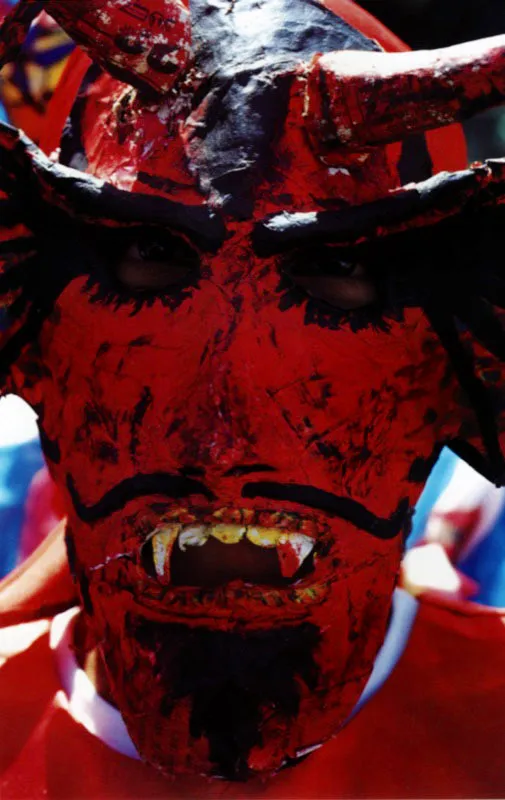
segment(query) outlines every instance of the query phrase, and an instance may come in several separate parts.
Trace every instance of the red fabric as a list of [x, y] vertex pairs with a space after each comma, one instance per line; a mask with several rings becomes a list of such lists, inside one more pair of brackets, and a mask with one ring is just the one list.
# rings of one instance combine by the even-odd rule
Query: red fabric
[[71, 577], [64, 543], [65, 525], [63, 521], [42, 541], [37, 550], [12, 572], [0, 582], [0, 626], [16, 625], [35, 619], [40, 619], [71, 607], [77, 602], [76, 587]]
[[36, 473], [31, 483], [25, 505], [25, 515], [21, 533], [20, 558], [21, 562], [30, 556], [63, 518], [64, 511], [60, 495], [56, 486], [49, 476], [48, 469], [44, 467]]
[[54, 699], [59, 687], [46, 635], [41, 637], [27, 651], [8, 660], [0, 672], [1, 733], [1, 795], [4, 800], [27, 798], [163, 798], [208, 797], [243, 798], [424, 797], [505, 797], [505, 774], [503, 751], [505, 736], [505, 613], [465, 603], [451, 603], [424, 596], [407, 650], [387, 683], [338, 737], [297, 767], [264, 784], [245, 785], [218, 781], [207, 783], [196, 779], [168, 782], [149, 767], [114, 753], [76, 724]]

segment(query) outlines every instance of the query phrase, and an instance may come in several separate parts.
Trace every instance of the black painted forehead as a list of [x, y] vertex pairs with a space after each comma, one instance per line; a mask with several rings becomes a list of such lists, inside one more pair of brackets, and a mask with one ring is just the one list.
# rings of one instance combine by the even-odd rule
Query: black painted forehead
[[275, 141], [286, 116], [293, 68], [317, 53], [347, 49], [360, 50], [379, 50], [378, 46], [342, 19], [313, 0], [191, 0], [194, 49], [198, 65], [211, 78], [207, 87], [207, 111], [202, 127], [198, 129], [199, 146], [194, 149], [194, 161], [202, 182], [218, 192], [240, 217], [251, 214], [251, 194], [253, 185], [275, 166]]
[[208, 75], [216, 73], [237, 76], [244, 70], [251, 72], [255, 70], [264, 71], [287, 63], [293, 65], [318, 53], [348, 49], [361, 50], [379, 50], [378, 45], [351, 26], [341, 18], [315, 0], [190, 0], [192, 26], [193, 48], [197, 63]]

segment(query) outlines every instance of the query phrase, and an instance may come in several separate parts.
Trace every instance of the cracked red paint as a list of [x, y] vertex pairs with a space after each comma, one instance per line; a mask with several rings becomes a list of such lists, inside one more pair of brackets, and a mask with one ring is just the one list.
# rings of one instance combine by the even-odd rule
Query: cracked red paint
[[[195, 84], [181, 85], [180, 104], [145, 105], [141, 95], [106, 74], [91, 82], [81, 102], [82, 150], [90, 173], [120, 188], [183, 203], [186, 215], [203, 205], [221, 211], [228, 232], [217, 252], [201, 252], [202, 274], [175, 302], [168, 291], [146, 301], [125, 289], [110, 293], [91, 268], [68, 280], [37, 336], [13, 361], [6, 384], [38, 409], [51, 473], [65, 494], [83, 604], [106, 661], [114, 696], [142, 757], [168, 774], [187, 771], [240, 776], [276, 771], [289, 757], [336, 734], [357, 702], [384, 637], [409, 514], [423, 485], [410, 477], [414, 462], [429, 462], [437, 445], [461, 434], [473, 412], [465, 410], [447, 353], [419, 308], [362, 321], [293, 294], [293, 286], [282, 284], [279, 257], [259, 257], [251, 242], [255, 225], [269, 213], [336, 210], [380, 199], [401, 185], [398, 146], [345, 156], [336, 170], [311, 146], [301, 121], [308, 87], [303, 69], [279, 70], [286, 105], [268, 169], [246, 182], [251, 204], [237, 212], [207, 163], [219, 152], [198, 138], [212, 98], [208, 94], [188, 118], [188, 99]], [[205, 520], [223, 508], [245, 514], [291, 513], [319, 537], [314, 573], [291, 587], [249, 586], [239, 579], [214, 590], [165, 586], [148, 575], [142, 560], [142, 545], [163, 519]], [[271, 688], [267, 665], [252, 718], [256, 728], [236, 754], [225, 732], [209, 731], [201, 669], [188, 690], [176, 654], [199, 652], [200, 641], [225, 642], [233, 654], [237, 639], [244, 652], [273, 653], [285, 641], [294, 654], [285, 669], [285, 682]], [[45, 4], [98, 61], [143, 89], [171, 92], [167, 77], [146, 69], [145, 54], [118, 52], [109, 43], [127, 4], [76, 2], [80, 17], [57, 1]], [[182, 3], [129, 4], [130, 9], [178, 9], [175, 81], [183, 75], [188, 34]], [[430, 138], [435, 169], [444, 160], [436, 146], [438, 134]], [[14, 153], [18, 141], [3, 133], [1, 147]], [[460, 133], [452, 131], [455, 161], [461, 161]], [[86, 26], [98, 26], [99, 34], [92, 42]], [[349, 3], [326, 3], [343, 14]], [[377, 26], [361, 17], [365, 35]], [[87, 242], [76, 239], [72, 251], [78, 254]], [[44, 183], [45, 200], [55, 191]], [[11, 228], [6, 239], [23, 236]]]

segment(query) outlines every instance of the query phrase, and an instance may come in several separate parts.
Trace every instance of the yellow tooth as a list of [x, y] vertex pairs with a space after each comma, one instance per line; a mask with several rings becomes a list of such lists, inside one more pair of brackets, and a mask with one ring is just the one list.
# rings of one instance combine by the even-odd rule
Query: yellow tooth
[[179, 533], [181, 526], [173, 524], [164, 526], [155, 533], [151, 539], [153, 556], [153, 560], [156, 572], [159, 577], [165, 577], [169, 568], [170, 555], [173, 544]]
[[203, 525], [191, 525], [189, 526], [185, 526], [179, 537], [179, 546], [182, 551], [185, 551], [187, 547], [201, 546], [205, 544], [209, 537], [209, 530], [207, 526]]
[[246, 531], [245, 526], [233, 525], [219, 524], [210, 526], [210, 535], [214, 538], [218, 539], [221, 543], [228, 544], [236, 544], [242, 539]]
[[257, 526], [255, 527], [248, 527], [246, 535], [248, 540], [255, 545], [266, 548], [272, 548], [287, 540], [287, 533], [274, 528], [268, 528]]

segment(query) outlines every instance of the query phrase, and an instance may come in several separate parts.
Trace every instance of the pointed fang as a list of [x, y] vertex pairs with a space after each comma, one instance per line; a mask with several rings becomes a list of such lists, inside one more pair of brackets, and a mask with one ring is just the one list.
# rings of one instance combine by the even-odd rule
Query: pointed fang
[[158, 530], [153, 536], [151, 540], [152, 552], [154, 566], [157, 576], [165, 581], [170, 581], [170, 559], [172, 550], [180, 530], [180, 525], [166, 525]]
[[314, 540], [302, 534], [291, 534], [282, 538], [277, 547], [277, 552], [282, 576], [287, 579], [293, 578], [298, 571], [305, 560], [312, 552], [315, 544]]

